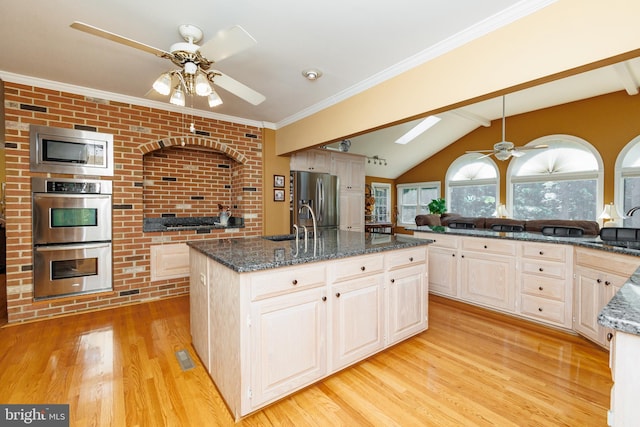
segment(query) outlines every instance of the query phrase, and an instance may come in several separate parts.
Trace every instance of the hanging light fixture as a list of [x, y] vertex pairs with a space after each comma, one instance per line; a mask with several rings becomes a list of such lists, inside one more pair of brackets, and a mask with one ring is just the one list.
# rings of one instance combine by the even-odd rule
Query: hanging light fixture
[[212, 87], [210, 94], [208, 96], [208, 103], [209, 107], [213, 108], [214, 107], [222, 104], [223, 102], [222, 100], [215, 90], [214, 91]]
[[178, 84], [175, 88], [172, 94], [170, 99], [170, 103], [180, 106], [185, 106], [185, 95], [181, 86], [181, 84]]
[[153, 84], [153, 89], [162, 95], [169, 95], [172, 85], [172, 80], [170, 72], [166, 72], [159, 76]]
[[[214, 91], [212, 84], [213, 80], [217, 74], [211, 71], [205, 72], [196, 64], [192, 62], [186, 62], [182, 70], [175, 70], [166, 72], [160, 75], [155, 81], [152, 86], [155, 91], [162, 95], [169, 95], [171, 92], [170, 103], [180, 106], [185, 106], [185, 99], [187, 95], [192, 96], [194, 95], [206, 97], [210, 108], [223, 104], [222, 98]], [[174, 86], [174, 80], [178, 81]]]

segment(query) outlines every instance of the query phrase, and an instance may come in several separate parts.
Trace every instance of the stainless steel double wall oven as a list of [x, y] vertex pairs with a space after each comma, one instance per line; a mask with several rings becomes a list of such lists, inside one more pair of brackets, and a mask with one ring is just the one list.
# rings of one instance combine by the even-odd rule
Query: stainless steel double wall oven
[[108, 290], [112, 289], [112, 182], [103, 180], [33, 177], [32, 182], [33, 250], [34, 298], [39, 299]]

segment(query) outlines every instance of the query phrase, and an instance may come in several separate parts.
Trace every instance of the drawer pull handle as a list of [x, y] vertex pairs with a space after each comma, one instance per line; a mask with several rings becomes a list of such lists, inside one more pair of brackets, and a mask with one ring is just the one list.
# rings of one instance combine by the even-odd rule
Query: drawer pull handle
[[542, 312], [543, 310], [540, 306], [538, 309], [539, 312]]
[[605, 285], [607, 286], [611, 285], [611, 282], [609, 281], [605, 281]]
[[540, 285], [538, 289], [541, 291], [543, 291], [543, 287], [541, 286]]
[[540, 272], [543, 272], [544, 270], [541, 266], [539, 269]]
[[409, 260], [411, 262], [413, 262], [414, 258], [412, 257], [410, 257]]
[[341, 294], [339, 292], [335, 294], [337, 298], [339, 298]]
[[292, 283], [294, 286], [298, 284], [297, 278], [296, 280], [295, 278], [292, 282]]
[[365, 266], [363, 266], [359, 269], [361, 269], [361, 271], [365, 271], [366, 267], [365, 269]]
[[541, 255], [544, 255], [544, 252], [543, 251], [539, 251], [540, 256]]
[[613, 333], [609, 332], [606, 337], [607, 339], [607, 341], [611, 341], [613, 338]]
[[391, 281], [390, 279], [391, 283], [395, 283], [395, 279], [391, 279]]
[[327, 299], [326, 295], [325, 297], [324, 295], [322, 298], [322, 301], [326, 301]]

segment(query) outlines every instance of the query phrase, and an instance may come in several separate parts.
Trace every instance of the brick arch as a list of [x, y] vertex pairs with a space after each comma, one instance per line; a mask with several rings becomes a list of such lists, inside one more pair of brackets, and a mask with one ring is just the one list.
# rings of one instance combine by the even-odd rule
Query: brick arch
[[196, 135], [186, 135], [182, 136], [168, 137], [156, 141], [152, 141], [142, 145], [139, 148], [143, 155], [166, 147], [187, 145], [205, 147], [221, 153], [233, 160], [241, 164], [246, 164], [247, 160], [246, 156], [233, 148], [228, 144], [213, 138]]

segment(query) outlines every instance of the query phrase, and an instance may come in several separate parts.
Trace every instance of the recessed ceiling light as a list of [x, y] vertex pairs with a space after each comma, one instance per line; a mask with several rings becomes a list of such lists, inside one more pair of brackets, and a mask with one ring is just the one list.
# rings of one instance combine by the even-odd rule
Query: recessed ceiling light
[[309, 69], [302, 71], [302, 75], [307, 79], [311, 81], [314, 81], [318, 79], [322, 76], [322, 72], [316, 69]]

